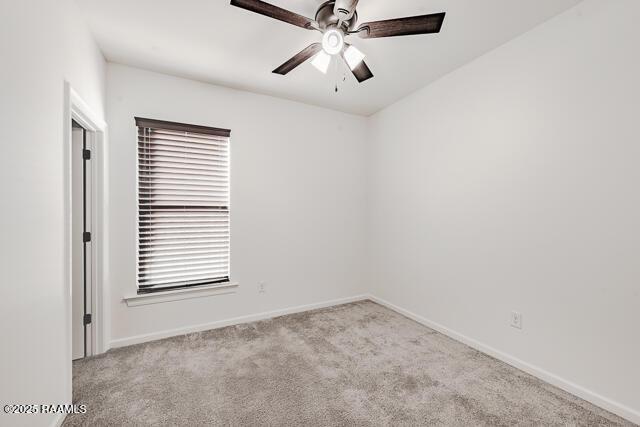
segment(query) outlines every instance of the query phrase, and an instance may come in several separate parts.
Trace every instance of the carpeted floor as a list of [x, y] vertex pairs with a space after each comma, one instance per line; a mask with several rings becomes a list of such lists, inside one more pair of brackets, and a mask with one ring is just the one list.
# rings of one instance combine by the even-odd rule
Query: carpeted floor
[[95, 426], [155, 425], [196, 426], [206, 425], [268, 426], [403, 425], [490, 426], [533, 425], [631, 425], [618, 417], [372, 302], [365, 301], [117, 349], [106, 354], [73, 363], [73, 403], [87, 404], [88, 414], [68, 416], [64, 426], [86, 425]]

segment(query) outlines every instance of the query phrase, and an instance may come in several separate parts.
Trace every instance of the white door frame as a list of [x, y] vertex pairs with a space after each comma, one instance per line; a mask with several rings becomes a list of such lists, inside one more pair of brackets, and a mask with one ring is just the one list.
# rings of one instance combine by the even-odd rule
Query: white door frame
[[[107, 201], [107, 169], [106, 148], [107, 126], [104, 120], [99, 119], [71, 86], [67, 81], [64, 85], [64, 145], [63, 149], [64, 157], [65, 215], [64, 236], [64, 289], [66, 311], [67, 363], [69, 379], [71, 378], [72, 342], [71, 308], [72, 304], [72, 277], [71, 273], [72, 249], [72, 202], [71, 198], [72, 172], [72, 120], [78, 122], [87, 132], [87, 139], [91, 138], [93, 149], [91, 175], [92, 195], [91, 217], [92, 225], [92, 251], [91, 255], [92, 273], [91, 311], [92, 315], [91, 342], [91, 354], [96, 355], [108, 351], [108, 325], [109, 319], [107, 291], [105, 286], [107, 282], [106, 259], [108, 246], [106, 229], [107, 219], [106, 211]], [[72, 390], [68, 390], [70, 397]]]

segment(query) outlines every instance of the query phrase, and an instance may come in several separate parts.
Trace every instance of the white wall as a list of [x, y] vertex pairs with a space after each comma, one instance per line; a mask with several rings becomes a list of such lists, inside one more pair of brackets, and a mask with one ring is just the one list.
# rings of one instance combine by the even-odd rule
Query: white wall
[[[370, 118], [369, 202], [370, 278], [374, 294], [427, 319], [543, 369], [613, 401], [640, 416], [640, 343], [638, 328], [640, 324], [640, 166], [640, 144], [638, 128], [640, 105], [639, 1], [633, 0], [603, 1], [589, 0], [458, 70]], [[512, 309], [523, 313], [524, 328], [521, 332], [508, 326]]]
[[[2, 133], [0, 152], [0, 173], [2, 209], [0, 216], [0, 332], [2, 339], [0, 354], [0, 400], [1, 404], [26, 403], [58, 404], [71, 402], [71, 377], [68, 347], [67, 309], [65, 300], [70, 294], [69, 284], [64, 282], [64, 221], [65, 209], [63, 117], [65, 79], [83, 97], [98, 118], [104, 118], [104, 60], [71, 1], [1, 0], [0, 5], [0, 122]], [[0, 411], [0, 425], [49, 425], [55, 420], [53, 415], [9, 416]]]
[[[366, 119], [293, 102], [224, 88], [109, 63], [107, 74], [111, 177], [110, 185], [111, 251], [111, 338], [115, 346], [130, 342], [130, 338], [268, 311], [353, 296], [363, 293], [365, 192], [364, 145]], [[136, 132], [134, 116], [197, 124], [231, 129], [231, 178], [232, 280], [241, 283], [237, 293], [128, 308], [122, 298], [136, 293]], [[257, 281], [267, 281], [267, 293], [258, 294]]]

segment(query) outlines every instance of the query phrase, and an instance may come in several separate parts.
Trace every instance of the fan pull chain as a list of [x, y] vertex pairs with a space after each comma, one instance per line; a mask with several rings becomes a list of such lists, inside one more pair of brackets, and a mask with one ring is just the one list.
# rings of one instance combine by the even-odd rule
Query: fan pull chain
[[334, 65], [335, 85], [334, 89], [335, 93], [338, 93], [339, 89], [339, 83], [344, 83], [346, 80], [346, 75], [344, 72], [342, 75], [342, 79], [340, 82], [339, 76], [340, 72], [339, 67], [340, 69], [339, 61], [333, 61], [335, 65]]
[[338, 61], [333, 61], [334, 63], [334, 67], [335, 85], [335, 93], [339, 92], [338, 91]]

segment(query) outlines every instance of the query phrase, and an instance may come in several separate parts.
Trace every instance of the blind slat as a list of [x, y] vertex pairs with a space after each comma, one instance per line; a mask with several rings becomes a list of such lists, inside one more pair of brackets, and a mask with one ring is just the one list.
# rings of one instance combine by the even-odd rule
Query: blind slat
[[[139, 144], [139, 148], [143, 149], [147, 147], [151, 147], [155, 144], [166, 146], [177, 147], [181, 148], [223, 152], [227, 151], [227, 146], [223, 143], [214, 141], [208, 142], [193, 138], [183, 138], [165, 137], [151, 134], [146, 136], [139, 136], [138, 140]], [[153, 139], [154, 142], [150, 142], [149, 138]]]
[[205, 150], [177, 148], [170, 146], [154, 146], [152, 149], [151, 147], [139, 148], [138, 151], [139, 155], [146, 158], [152, 154], [156, 154], [169, 157], [180, 157], [189, 156], [190, 158], [205, 159], [224, 159], [228, 158], [227, 153], [215, 151]]
[[224, 259], [220, 259], [215, 261], [208, 261], [196, 263], [176, 263], [173, 265], [163, 265], [165, 266], [155, 265], [147, 266], [139, 268], [139, 276], [164, 276], [181, 272], [184, 274], [199, 274], [205, 271], [224, 269], [228, 260]]
[[210, 170], [195, 169], [191, 170], [184, 168], [154, 167], [154, 168], [139, 170], [139, 174], [145, 177], [150, 177], [152, 180], [158, 178], [167, 178], [175, 176], [179, 176], [182, 179], [207, 180], [226, 179], [227, 174], [226, 170]]
[[210, 270], [194, 272], [162, 275], [149, 275], [145, 277], [138, 277], [138, 282], [148, 285], [154, 283], [162, 283], [166, 284], [170, 283], [174, 284], [179, 283], [184, 280], [206, 279], [218, 277], [225, 275], [226, 269], [210, 269]]
[[162, 254], [171, 253], [176, 251], [193, 250], [216, 249], [221, 249], [228, 250], [228, 242], [216, 244], [191, 245], [183, 246], [185, 245], [178, 245], [168, 246], [153, 248], [140, 248], [141, 257], [144, 256], [156, 256], [156, 254]]
[[215, 253], [209, 253], [211, 254], [194, 255], [178, 257], [166, 257], [162, 260], [160, 259], [141, 261], [139, 269], [152, 268], [158, 268], [191, 264], [205, 264], [213, 260], [226, 261], [227, 258], [218, 256], [220, 255]]

